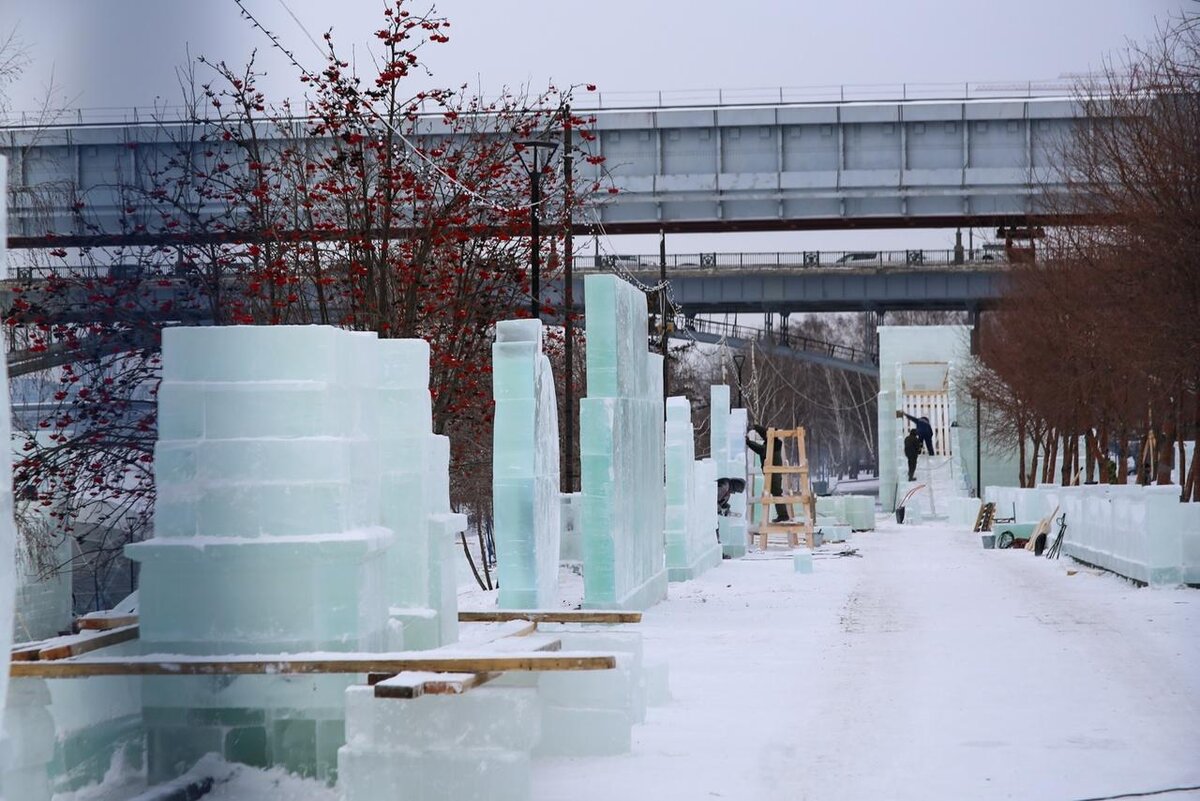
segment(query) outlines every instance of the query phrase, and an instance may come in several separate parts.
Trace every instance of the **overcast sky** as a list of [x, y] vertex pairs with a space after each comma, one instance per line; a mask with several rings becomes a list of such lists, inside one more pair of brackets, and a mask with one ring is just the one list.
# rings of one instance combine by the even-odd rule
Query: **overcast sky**
[[[492, 93], [501, 86], [596, 83], [602, 92], [860, 84], [1036, 80], [1088, 72], [1131, 40], [1145, 40], [1163, 20], [1183, 9], [1200, 11], [1197, 0], [737, 0], [591, 0], [440, 0], [436, 8], [451, 21], [450, 42], [430, 49], [426, 58], [438, 85], [453, 86], [466, 82]], [[75, 108], [146, 106], [179, 98], [176, 70], [190, 52], [241, 63], [256, 45], [270, 74], [266, 84], [277, 97], [300, 95], [293, 75], [265, 40], [239, 18], [234, 0], [0, 0], [0, 34], [15, 25], [33, 60], [22, 83], [9, 89], [13, 108], [35, 108], [53, 78], [57, 101]], [[320, 63], [317, 51], [288, 12], [292, 11], [315, 38], [331, 27], [338, 45], [366, 72], [382, 6], [378, 0], [247, 0], [247, 6], [278, 34], [307, 66]], [[781, 235], [747, 240], [768, 250], [834, 247], [938, 246], [945, 234], [912, 233], [890, 240], [887, 233]], [[748, 246], [732, 235], [711, 246], [722, 250]], [[428, 3], [412, 3], [413, 10], [428, 9]], [[625, 246], [641, 250], [644, 239]]]

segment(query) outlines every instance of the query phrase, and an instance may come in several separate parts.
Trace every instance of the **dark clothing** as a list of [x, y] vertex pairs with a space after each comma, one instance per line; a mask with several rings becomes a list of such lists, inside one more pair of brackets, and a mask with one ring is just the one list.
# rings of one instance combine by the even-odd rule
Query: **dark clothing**
[[920, 441], [915, 431], [910, 431], [904, 441], [904, 451], [908, 465], [908, 481], [914, 481], [917, 462], [921, 447]]
[[928, 418], [924, 417], [919, 418], [906, 414], [903, 415], [915, 424], [917, 431], [917, 436], [923, 444], [928, 455], [932, 456], [934, 453], [934, 449], [932, 440], [933, 430]]
[[[765, 466], [765, 459], [767, 432], [766, 428], [760, 425], [756, 425], [751, 428], [762, 437], [764, 442], [760, 444], [746, 438], [746, 444], [748, 448], [759, 456], [761, 465]], [[782, 474], [775, 474], [771, 476], [770, 493], [771, 497], [777, 497], [783, 494]], [[782, 450], [782, 441], [776, 440], [772, 456], [772, 465], [783, 465]], [[785, 520], [790, 518], [790, 511], [788, 505], [780, 503], [775, 505], [778, 520]]]

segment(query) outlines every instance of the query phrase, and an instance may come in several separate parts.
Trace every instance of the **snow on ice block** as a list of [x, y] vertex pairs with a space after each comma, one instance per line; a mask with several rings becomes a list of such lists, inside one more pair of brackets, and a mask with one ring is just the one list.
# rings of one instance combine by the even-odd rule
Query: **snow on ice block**
[[812, 552], [807, 549], [798, 549], [793, 551], [793, 562], [794, 572], [799, 573], [813, 573], [813, 565]]

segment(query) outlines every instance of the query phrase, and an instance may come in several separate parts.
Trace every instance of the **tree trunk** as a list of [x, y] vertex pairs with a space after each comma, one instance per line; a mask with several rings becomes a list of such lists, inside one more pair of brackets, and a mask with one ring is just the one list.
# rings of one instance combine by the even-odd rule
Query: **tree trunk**
[[1025, 427], [1023, 423], [1019, 421], [1017, 427], [1019, 451], [1019, 486], [1026, 487], [1026, 446]]
[[1084, 436], [1085, 442], [1085, 469], [1086, 475], [1082, 482], [1087, 483], [1095, 482], [1094, 475], [1097, 462], [1095, 453], [1096, 449], [1096, 441], [1093, 429], [1089, 426], [1085, 432]]

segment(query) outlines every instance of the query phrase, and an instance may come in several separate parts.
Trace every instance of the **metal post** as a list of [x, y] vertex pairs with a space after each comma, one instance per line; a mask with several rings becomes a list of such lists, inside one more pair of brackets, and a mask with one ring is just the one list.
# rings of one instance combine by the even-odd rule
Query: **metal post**
[[564, 108], [563, 149], [564, 188], [567, 223], [564, 228], [564, 272], [565, 390], [565, 469], [563, 473], [563, 491], [569, 493], [574, 492], [574, 427], [575, 413], [574, 409], [573, 364], [573, 216], [573, 170], [571, 113], [569, 105]]
[[661, 335], [660, 344], [663, 361], [662, 372], [664, 408], [665, 415], [665, 403], [669, 394], [668, 383], [668, 367], [669, 369], [667, 314], [668, 310], [666, 276], [666, 256], [665, 231], [660, 230], [660, 246], [659, 250], [660, 264], [660, 315]]
[[532, 250], [531, 263], [531, 318], [540, 320], [540, 233], [538, 209], [540, 202], [540, 173], [537, 162], [537, 155], [535, 150], [534, 159], [535, 168], [530, 172], [531, 190], [531, 246]]

